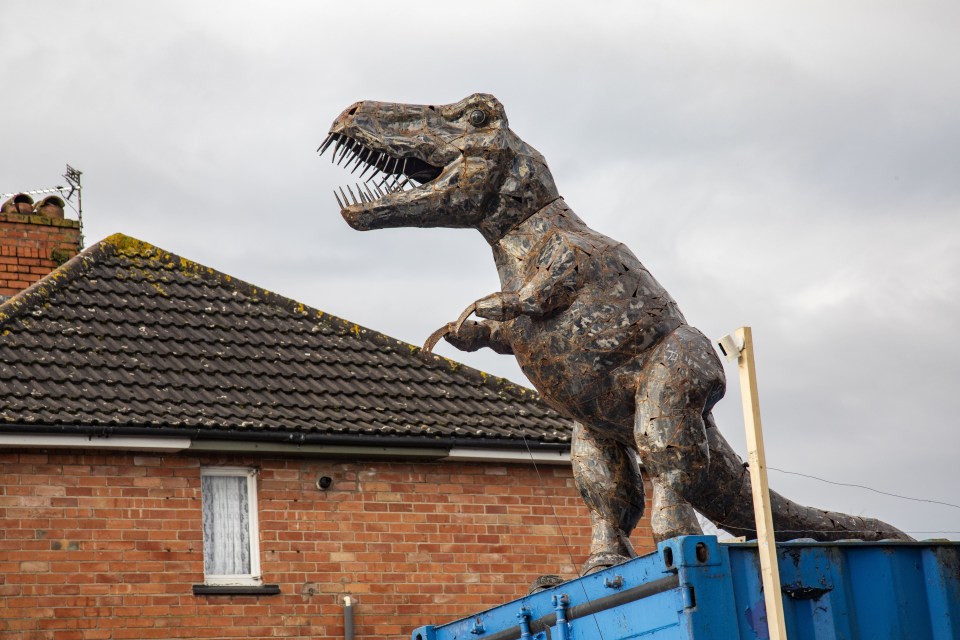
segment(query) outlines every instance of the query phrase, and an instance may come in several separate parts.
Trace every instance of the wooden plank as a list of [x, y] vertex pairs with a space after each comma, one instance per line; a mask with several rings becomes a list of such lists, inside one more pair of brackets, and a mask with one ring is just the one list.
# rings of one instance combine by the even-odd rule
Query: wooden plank
[[756, 377], [752, 334], [751, 327], [742, 327], [735, 332], [741, 345], [738, 362], [749, 463], [758, 539], [758, 548], [770, 639], [786, 640], [786, 634], [778, 563], [771, 509]]

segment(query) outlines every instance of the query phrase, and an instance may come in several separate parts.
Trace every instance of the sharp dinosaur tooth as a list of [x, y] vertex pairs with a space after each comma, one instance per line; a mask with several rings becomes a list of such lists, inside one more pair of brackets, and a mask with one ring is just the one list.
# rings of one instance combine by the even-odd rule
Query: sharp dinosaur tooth
[[373, 185], [373, 187], [377, 193], [378, 193], [381, 198], [385, 196], [386, 194], [381, 190], [379, 186], [375, 185]]
[[345, 192], [344, 193], [343, 186], [339, 187], [340, 192], [343, 197], [343, 201], [348, 204], [349, 204], [349, 200]]
[[365, 174], [372, 168], [374, 168], [374, 164], [370, 161], [370, 157], [375, 153], [371, 150], [367, 155], [364, 161], [367, 164], [359, 176], [359, 179], [362, 179]]
[[329, 147], [338, 136], [336, 134], [330, 133], [325, 140], [318, 149], [319, 156], [322, 156]]
[[339, 195], [338, 195], [336, 190], [334, 190], [334, 194], [339, 206], [342, 210], [345, 206], [341, 200]]
[[332, 154], [331, 158], [331, 162], [334, 163], [336, 159], [337, 155], [340, 150], [342, 141], [343, 141], [343, 137], [338, 136], [336, 140], [336, 145]]
[[365, 149], [358, 153], [356, 157], [357, 159], [350, 173], [354, 173], [359, 166], [364, 162], [364, 156], [369, 155], [369, 151], [365, 150]]
[[375, 160], [371, 162], [371, 165], [375, 170], [367, 180], [368, 182], [376, 177], [382, 170], [380, 167], [380, 164], [385, 155], [384, 152], [380, 152]]
[[347, 189], [351, 196], [353, 201], [353, 204], [359, 204], [359, 203], [354, 193], [349, 185], [347, 185]]
[[368, 182], [376, 177], [381, 171], [381, 170], [378, 165], [375, 162], [370, 165], [372, 166], [374, 170], [370, 177], [366, 179]]
[[[346, 144], [343, 145], [339, 158], [337, 160], [337, 164], [340, 164], [345, 156], [347, 155], [350, 150], [352, 146], [352, 140], [348, 140]], [[338, 144], [339, 146], [339, 141]]]
[[[369, 195], [370, 199], [371, 202], [377, 199], [377, 196], [371, 191], [369, 186], [365, 184], [363, 186], [366, 190]], [[359, 182], [358, 184], [358, 188], [360, 188]]]
[[402, 174], [406, 175], [406, 170], [408, 158], [404, 158], [402, 166], [401, 171]]

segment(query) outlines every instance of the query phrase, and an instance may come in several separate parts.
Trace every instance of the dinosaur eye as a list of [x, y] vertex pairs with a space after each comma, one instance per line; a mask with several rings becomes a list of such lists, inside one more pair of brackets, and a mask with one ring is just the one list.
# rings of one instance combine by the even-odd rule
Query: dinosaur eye
[[471, 124], [478, 127], [484, 124], [487, 120], [487, 115], [484, 111], [479, 109], [476, 109], [470, 112], [469, 117]]

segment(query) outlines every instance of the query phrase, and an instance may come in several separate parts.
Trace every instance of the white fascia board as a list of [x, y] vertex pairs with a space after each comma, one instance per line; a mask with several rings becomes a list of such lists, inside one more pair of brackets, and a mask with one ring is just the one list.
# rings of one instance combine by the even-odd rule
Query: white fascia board
[[509, 450], [454, 447], [450, 449], [406, 447], [387, 447], [380, 445], [297, 445], [282, 443], [234, 441], [196, 440], [189, 446], [192, 451], [257, 453], [325, 457], [332, 457], [410, 459], [449, 461], [479, 461], [548, 464], [570, 464], [569, 451], [536, 451], [532, 453], [522, 450]]
[[190, 450], [195, 451], [226, 453], [254, 453], [322, 457], [351, 457], [434, 459], [446, 456], [446, 450], [437, 448], [391, 447], [376, 445], [367, 446], [355, 445], [304, 445], [281, 443], [242, 441], [197, 440], [190, 443]]
[[454, 447], [449, 452], [448, 456], [442, 460], [451, 462], [464, 461], [508, 462], [534, 464], [551, 464], [570, 465], [570, 455], [568, 451], [533, 451], [485, 449]]
[[251, 453], [301, 455], [313, 456], [436, 459], [452, 462], [510, 462], [524, 464], [549, 464], [570, 465], [569, 451], [536, 451], [489, 449], [457, 447], [448, 450], [419, 448], [369, 446], [337, 446], [297, 445], [240, 441], [192, 441], [188, 438], [70, 435], [48, 434], [0, 434], [0, 448], [43, 449], [100, 449], [142, 451], [165, 451], [174, 452], [188, 450], [227, 453]]
[[107, 449], [150, 451], [181, 451], [190, 447], [190, 438], [157, 438], [145, 437], [62, 435], [48, 434], [28, 434], [20, 435], [0, 434], [0, 447], [19, 448]]

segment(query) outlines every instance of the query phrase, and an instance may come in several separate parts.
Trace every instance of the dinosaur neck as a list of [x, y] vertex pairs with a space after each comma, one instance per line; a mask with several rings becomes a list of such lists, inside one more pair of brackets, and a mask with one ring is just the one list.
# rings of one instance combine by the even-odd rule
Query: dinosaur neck
[[583, 224], [566, 205], [562, 197], [559, 197], [535, 212], [506, 232], [498, 241], [491, 243], [495, 261], [504, 291], [518, 290], [522, 281], [525, 267], [530, 258], [529, 253], [538, 247], [539, 241], [546, 235], [557, 228], [571, 224]]
[[557, 203], [564, 204], [561, 196], [557, 195], [540, 208], [536, 209], [503, 208], [479, 223], [476, 227], [491, 246], [496, 246], [500, 241], [522, 225], [527, 221], [546, 214]]

